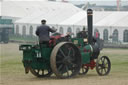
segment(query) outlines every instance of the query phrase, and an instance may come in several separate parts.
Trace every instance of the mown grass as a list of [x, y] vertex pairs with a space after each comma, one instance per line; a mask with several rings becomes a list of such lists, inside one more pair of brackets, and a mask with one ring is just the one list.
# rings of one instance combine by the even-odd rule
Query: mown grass
[[[22, 62], [22, 52], [18, 50], [19, 45], [17, 44], [10, 43], [8, 44], [3, 44], [0, 46], [1, 48], [0, 62], [1, 76], [2, 79], [20, 77], [20, 78], [22, 77], [23, 78], [29, 76], [27, 77], [33, 76], [32, 74], [26, 75], [25, 76], [24, 69]], [[111, 61], [112, 66], [110, 74], [110, 77], [112, 74], [112, 77], [119, 77], [123, 78], [124, 77], [128, 79], [128, 49], [111, 49], [105, 48], [107, 49], [102, 50], [100, 56], [105, 55], [109, 57]], [[93, 73], [94, 71], [90, 72], [89, 73], [89, 74]]]
[[19, 51], [18, 46], [20, 45], [16, 44], [11, 44], [13, 43], [9, 44], [2, 44], [1, 47], [1, 53], [0, 57], [1, 63], [0, 67], [1, 71], [1, 75], [2, 79], [7, 78], [11, 78], [12, 76], [12, 78], [18, 75], [20, 75], [24, 74], [23, 71], [24, 73], [24, 69], [21, 60], [22, 62], [22, 52]]
[[38, 41], [38, 38], [34, 36], [27, 36], [15, 35], [10, 35], [9, 38], [9, 40], [14, 41], [29, 42], [33, 42]]
[[101, 53], [101, 55], [106, 55], [110, 58], [111, 62], [111, 74], [119, 75], [123, 75], [121, 77], [127, 76], [128, 79], [128, 49], [104, 49]]

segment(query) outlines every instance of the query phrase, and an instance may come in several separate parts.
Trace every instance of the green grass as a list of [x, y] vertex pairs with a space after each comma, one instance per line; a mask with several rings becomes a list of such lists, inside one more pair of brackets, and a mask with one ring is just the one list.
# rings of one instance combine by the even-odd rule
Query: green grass
[[122, 78], [124, 75], [125, 74], [128, 78], [128, 49], [104, 49], [101, 54], [102, 55], [106, 55], [110, 58], [112, 66], [111, 64], [112, 69], [111, 67], [111, 73], [114, 74], [118, 74], [123, 75]]
[[[22, 60], [20, 56], [14, 56], [7, 59], [7, 57], [6, 56], [1, 57], [1, 65], [0, 65], [0, 68], [1, 68], [1, 73], [2, 73], [2, 76], [11, 75], [14, 73], [15, 76], [15, 73], [16, 73], [20, 71], [23, 70], [23, 65], [22, 65], [21, 59]], [[14, 72], [16, 72], [14, 73]]]
[[38, 41], [38, 38], [34, 36], [27, 36], [15, 35], [10, 35], [9, 38], [9, 40], [16, 41], [20, 41], [29, 42], [33, 42]]
[[22, 52], [19, 51], [18, 48], [19, 45], [17, 44], [2, 44], [1, 46], [1, 50], [0, 61], [1, 59], [0, 67], [1, 71], [0, 69], [1, 73], [1, 77], [4, 79], [5, 77], [5, 79], [8, 78], [12, 78], [18, 75], [24, 75], [24, 70], [21, 60], [22, 62]]

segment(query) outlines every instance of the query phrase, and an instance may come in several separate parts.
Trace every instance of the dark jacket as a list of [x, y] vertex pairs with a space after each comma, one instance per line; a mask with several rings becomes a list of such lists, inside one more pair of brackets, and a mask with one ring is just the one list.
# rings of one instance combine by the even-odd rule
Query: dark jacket
[[40, 43], [44, 41], [49, 41], [50, 39], [49, 32], [53, 32], [57, 31], [52, 29], [48, 26], [46, 25], [42, 25], [38, 27], [37, 26], [36, 35], [39, 36], [39, 41]]

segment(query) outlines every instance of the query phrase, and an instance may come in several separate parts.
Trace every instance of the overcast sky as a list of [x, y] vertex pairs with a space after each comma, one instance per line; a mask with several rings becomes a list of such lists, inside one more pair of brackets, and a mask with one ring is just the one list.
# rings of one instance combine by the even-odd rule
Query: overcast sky
[[[116, 5], [117, 4], [117, 0], [66, 0], [72, 2], [76, 4], [87, 3], [85, 2], [96, 3], [98, 5]], [[128, 5], [128, 0], [121, 0], [121, 5]]]
[[[117, 0], [64, 0], [66, 1], [73, 2], [71, 3], [77, 4], [81, 4], [89, 2], [92, 4], [95, 3], [98, 5], [117, 5]], [[44, 0], [2, 0], [4, 1], [46, 1]], [[128, 0], [121, 0], [121, 5], [128, 5]], [[61, 0], [55, 0], [58, 1], [63, 1]], [[1, 1], [1, 0], [0, 0], [0, 1]]]
[[[72, 2], [77, 1], [118, 1], [116, 0], [64, 0], [67, 1], [74, 1]], [[3, 0], [4, 1], [44, 1], [42, 0]], [[120, 0], [123, 1], [128, 1], [128, 0]], [[55, 0], [58, 1], [63, 1], [61, 0]], [[3, 1], [1, 0], [0, 1]]]

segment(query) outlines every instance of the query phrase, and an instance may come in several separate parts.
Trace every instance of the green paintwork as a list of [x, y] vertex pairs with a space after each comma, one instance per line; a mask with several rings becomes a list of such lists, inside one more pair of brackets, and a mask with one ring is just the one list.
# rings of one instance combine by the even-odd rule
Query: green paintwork
[[50, 54], [52, 50], [52, 48], [45, 47], [45, 45], [42, 45], [42, 48], [44, 49], [40, 50], [40, 46], [38, 45], [29, 45], [25, 44], [27, 45], [20, 45], [20, 50], [23, 50], [23, 61], [24, 67], [30, 67], [34, 69], [50, 69], [50, 60], [49, 62], [50, 58]]
[[[82, 58], [82, 64], [86, 64], [90, 62], [90, 58], [92, 54], [90, 45], [88, 45], [86, 41], [85, 43], [83, 38], [73, 38], [72, 41], [80, 50]], [[83, 51], [86, 50], [86, 52]], [[85, 39], [86, 39], [86, 38], [85, 37]]]
[[80, 48], [81, 53], [82, 57], [82, 64], [86, 64], [90, 62], [90, 58], [92, 54], [90, 45], [86, 45], [86, 46]]

